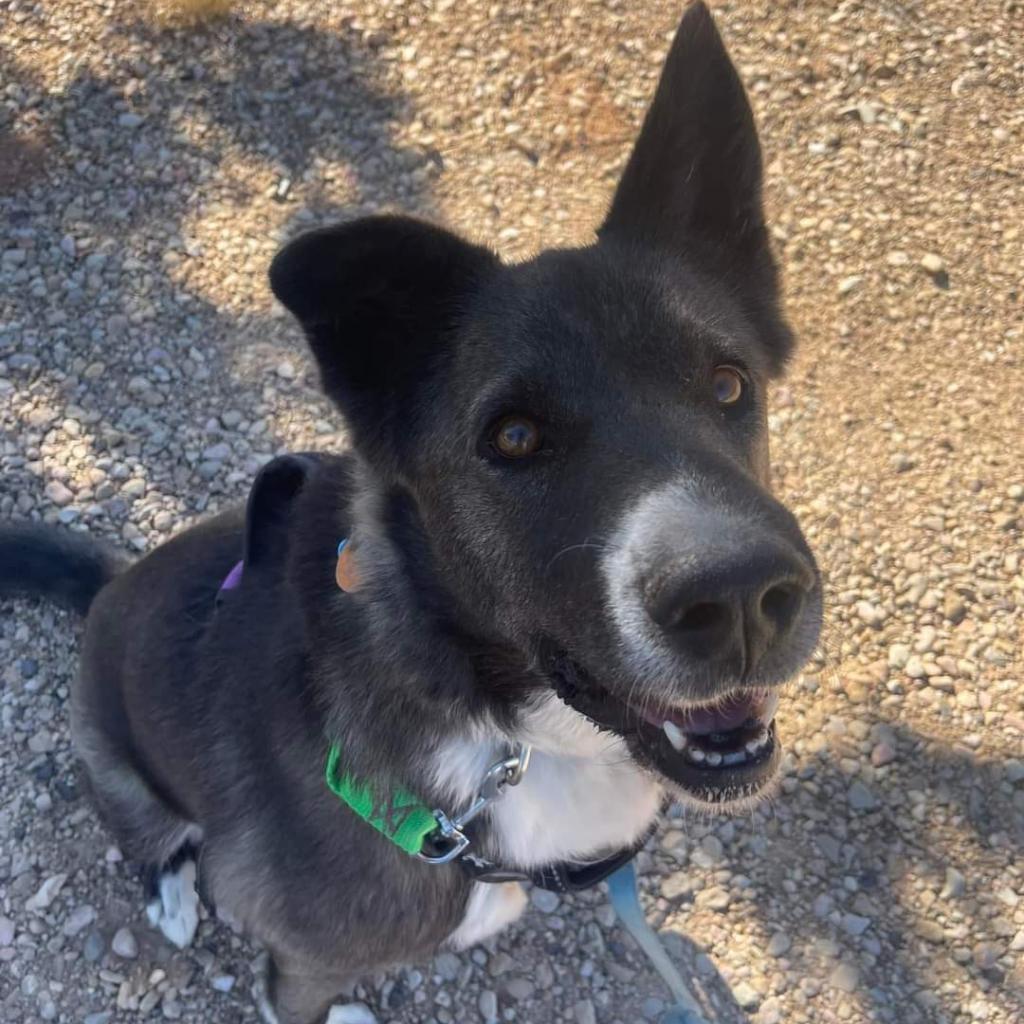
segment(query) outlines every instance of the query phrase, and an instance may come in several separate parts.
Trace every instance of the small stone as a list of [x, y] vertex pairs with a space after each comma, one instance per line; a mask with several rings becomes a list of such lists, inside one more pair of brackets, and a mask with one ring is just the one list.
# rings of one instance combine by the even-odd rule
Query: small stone
[[219, 992], [226, 993], [230, 992], [234, 987], [236, 980], [234, 976], [227, 974], [217, 974], [212, 977], [210, 981], [211, 987]]
[[957, 869], [947, 865], [943, 887], [940, 893], [941, 899], [947, 899], [956, 898], [963, 895], [966, 887], [965, 878]]
[[352, 1003], [345, 1005], [336, 1005], [331, 1008], [327, 1018], [326, 1024], [377, 1024], [377, 1019], [364, 1003]]
[[83, 1024], [109, 1024], [113, 1016], [113, 1011], [98, 1011], [90, 1014], [83, 1018]]
[[915, 933], [926, 941], [937, 945], [944, 943], [946, 937], [942, 927], [935, 921], [928, 919], [923, 919], [915, 922], [914, 929]]
[[832, 971], [829, 978], [829, 985], [844, 992], [851, 993], [857, 989], [859, 982], [859, 972], [855, 966], [846, 962], [841, 962]]
[[55, 748], [56, 744], [53, 735], [45, 730], [41, 730], [29, 738], [27, 745], [30, 751], [37, 754], [48, 753], [52, 752]]
[[477, 1004], [481, 1016], [486, 1023], [494, 1022], [498, 1020], [498, 1002], [496, 993], [490, 990], [484, 990], [479, 995]]
[[15, 925], [12, 920], [4, 916], [0, 916], [0, 947], [10, 946], [13, 941], [15, 933]]
[[534, 887], [531, 892], [530, 897], [534, 906], [544, 913], [552, 913], [556, 911], [560, 904], [560, 899], [557, 893], [542, 888]]
[[62, 929], [64, 936], [75, 937], [96, 920], [96, 911], [92, 906], [84, 905], [74, 909], [69, 916]]
[[853, 782], [848, 791], [847, 796], [849, 804], [854, 810], [863, 811], [869, 811], [873, 809], [877, 806], [877, 801], [871, 790], [858, 780]]
[[905, 667], [911, 656], [911, 651], [909, 646], [905, 644], [894, 644], [889, 647], [888, 654], [888, 662], [889, 666], [895, 669], [901, 669]]
[[944, 600], [942, 609], [944, 617], [953, 624], [957, 625], [963, 621], [967, 613], [967, 608], [965, 603], [961, 597], [953, 592], [948, 592]]
[[875, 745], [871, 753], [871, 763], [876, 767], [880, 767], [890, 763], [896, 759], [897, 755], [896, 751], [891, 744], [883, 741]]
[[926, 677], [926, 671], [922, 661], [918, 656], [914, 655], [909, 658], [904, 667], [905, 672], [910, 678], [919, 679]]
[[698, 897], [698, 902], [703, 906], [719, 912], [724, 912], [729, 906], [731, 902], [731, 895], [726, 889], [716, 886], [700, 893]]
[[851, 913], [845, 913], [842, 918], [842, 928], [848, 934], [855, 937], [862, 935], [870, 926], [872, 922], [869, 918]]
[[574, 1005], [574, 1016], [575, 1024], [596, 1024], [596, 1012], [593, 1003], [589, 1000], [581, 1000]]
[[760, 1003], [761, 999], [760, 995], [751, 985], [743, 980], [732, 988], [732, 994], [741, 1009], [748, 1011], [752, 1011], [756, 1009]]
[[791, 947], [792, 941], [788, 934], [780, 931], [775, 933], [770, 940], [767, 949], [768, 954], [774, 957], [782, 957]]
[[488, 965], [488, 972], [491, 977], [498, 977], [506, 973], [514, 968], [515, 963], [509, 955], [503, 952], [499, 952], [490, 958]]
[[932, 275], [938, 275], [943, 273], [946, 269], [946, 264], [942, 256], [935, 253], [927, 253], [921, 259], [921, 267], [928, 273]]
[[87, 962], [94, 963], [98, 962], [102, 957], [105, 951], [106, 947], [104, 939], [101, 933], [96, 930], [92, 930], [88, 935], [83, 945], [83, 956]]
[[434, 962], [434, 966], [437, 973], [446, 981], [455, 981], [461, 972], [461, 961], [456, 955], [450, 952], [442, 952], [435, 957]]
[[862, 275], [851, 275], [840, 280], [838, 284], [838, 291], [840, 295], [845, 295], [850, 293], [859, 287], [863, 280]]
[[222, 461], [228, 458], [231, 454], [231, 446], [224, 442], [221, 442], [210, 446], [203, 451], [202, 456], [203, 460], [210, 461]]
[[137, 941], [131, 930], [127, 927], [122, 927], [115, 934], [111, 943], [111, 949], [118, 956], [124, 959], [135, 959], [138, 955], [139, 950]]
[[143, 123], [144, 118], [138, 114], [131, 112], [126, 112], [118, 116], [118, 125], [124, 128], [133, 129], [138, 127]]
[[59, 506], [64, 506], [73, 501], [74, 495], [62, 482], [56, 480], [52, 480], [45, 485], [44, 492], [45, 496], [52, 502]]
[[291, 361], [285, 360], [276, 367], [276, 371], [277, 376], [285, 380], [293, 380], [296, 376], [296, 370], [294, 365]]
[[48, 909], [67, 880], [67, 874], [56, 874], [46, 879], [34, 895], [26, 901], [25, 909], [30, 912], [37, 912]]
[[510, 997], [517, 1002], [523, 1002], [529, 999], [533, 996], [535, 989], [535, 985], [526, 978], [518, 977], [510, 979], [505, 985], [505, 991]]
[[993, 968], [1003, 953], [1003, 947], [995, 942], [984, 941], [978, 943], [973, 947], [972, 956], [976, 966], [981, 970], [987, 970]]

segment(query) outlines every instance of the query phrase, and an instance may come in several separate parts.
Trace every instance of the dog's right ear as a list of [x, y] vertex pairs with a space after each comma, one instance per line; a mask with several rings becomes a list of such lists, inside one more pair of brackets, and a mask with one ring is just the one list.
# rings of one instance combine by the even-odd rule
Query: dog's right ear
[[599, 237], [680, 255], [688, 254], [692, 261], [723, 281], [742, 300], [778, 370], [791, 348], [791, 336], [778, 308], [776, 270], [768, 240], [762, 205], [762, 159], [754, 118], [741, 81], [706, 5], [697, 1], [688, 7], [678, 28], [640, 134], [619, 183]]
[[499, 264], [496, 255], [435, 226], [406, 217], [376, 216], [309, 232], [296, 238], [276, 255], [269, 270], [273, 294], [294, 314], [304, 328], [321, 373], [324, 389], [346, 415], [357, 448], [400, 453], [408, 442], [414, 409], [413, 392], [427, 384], [450, 348], [452, 338], [471, 295]]

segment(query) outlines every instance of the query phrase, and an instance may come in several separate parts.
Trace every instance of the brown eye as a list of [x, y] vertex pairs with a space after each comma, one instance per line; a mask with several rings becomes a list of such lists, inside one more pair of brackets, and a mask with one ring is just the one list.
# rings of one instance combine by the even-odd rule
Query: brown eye
[[746, 381], [741, 372], [732, 366], [723, 365], [714, 369], [712, 380], [714, 396], [717, 403], [721, 405], [733, 405], [742, 397]]
[[499, 422], [493, 437], [493, 446], [502, 456], [512, 459], [525, 457], [537, 452], [541, 444], [541, 436], [538, 427], [532, 420], [518, 416], [509, 416]]

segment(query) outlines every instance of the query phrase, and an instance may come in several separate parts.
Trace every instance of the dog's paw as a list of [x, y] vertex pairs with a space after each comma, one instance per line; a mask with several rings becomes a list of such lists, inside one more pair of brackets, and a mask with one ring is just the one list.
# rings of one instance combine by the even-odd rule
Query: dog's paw
[[180, 949], [191, 944], [199, 924], [199, 898], [195, 887], [196, 875], [196, 865], [194, 859], [189, 858], [182, 861], [173, 868], [161, 872], [155, 880], [155, 893], [146, 908], [147, 918], [153, 926], [158, 928], [169, 941]]
[[270, 991], [271, 961], [268, 952], [262, 951], [252, 963], [253, 981], [251, 992], [258, 1015], [263, 1024], [281, 1024], [272, 1003]]
[[325, 1024], [376, 1024], [376, 1018], [366, 1005], [362, 1003], [349, 1003], [345, 1004], [335, 1004], [330, 1009]]

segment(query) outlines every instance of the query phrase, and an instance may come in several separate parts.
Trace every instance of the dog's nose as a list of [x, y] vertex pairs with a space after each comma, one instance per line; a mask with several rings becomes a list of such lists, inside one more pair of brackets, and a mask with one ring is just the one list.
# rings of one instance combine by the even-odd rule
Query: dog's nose
[[671, 644], [687, 656], [708, 661], [734, 663], [749, 674], [772, 646], [782, 642], [793, 631], [814, 582], [813, 571], [801, 556], [784, 545], [763, 542], [754, 547], [735, 549], [711, 549], [688, 559], [647, 595], [646, 608], [652, 620], [659, 626]]

